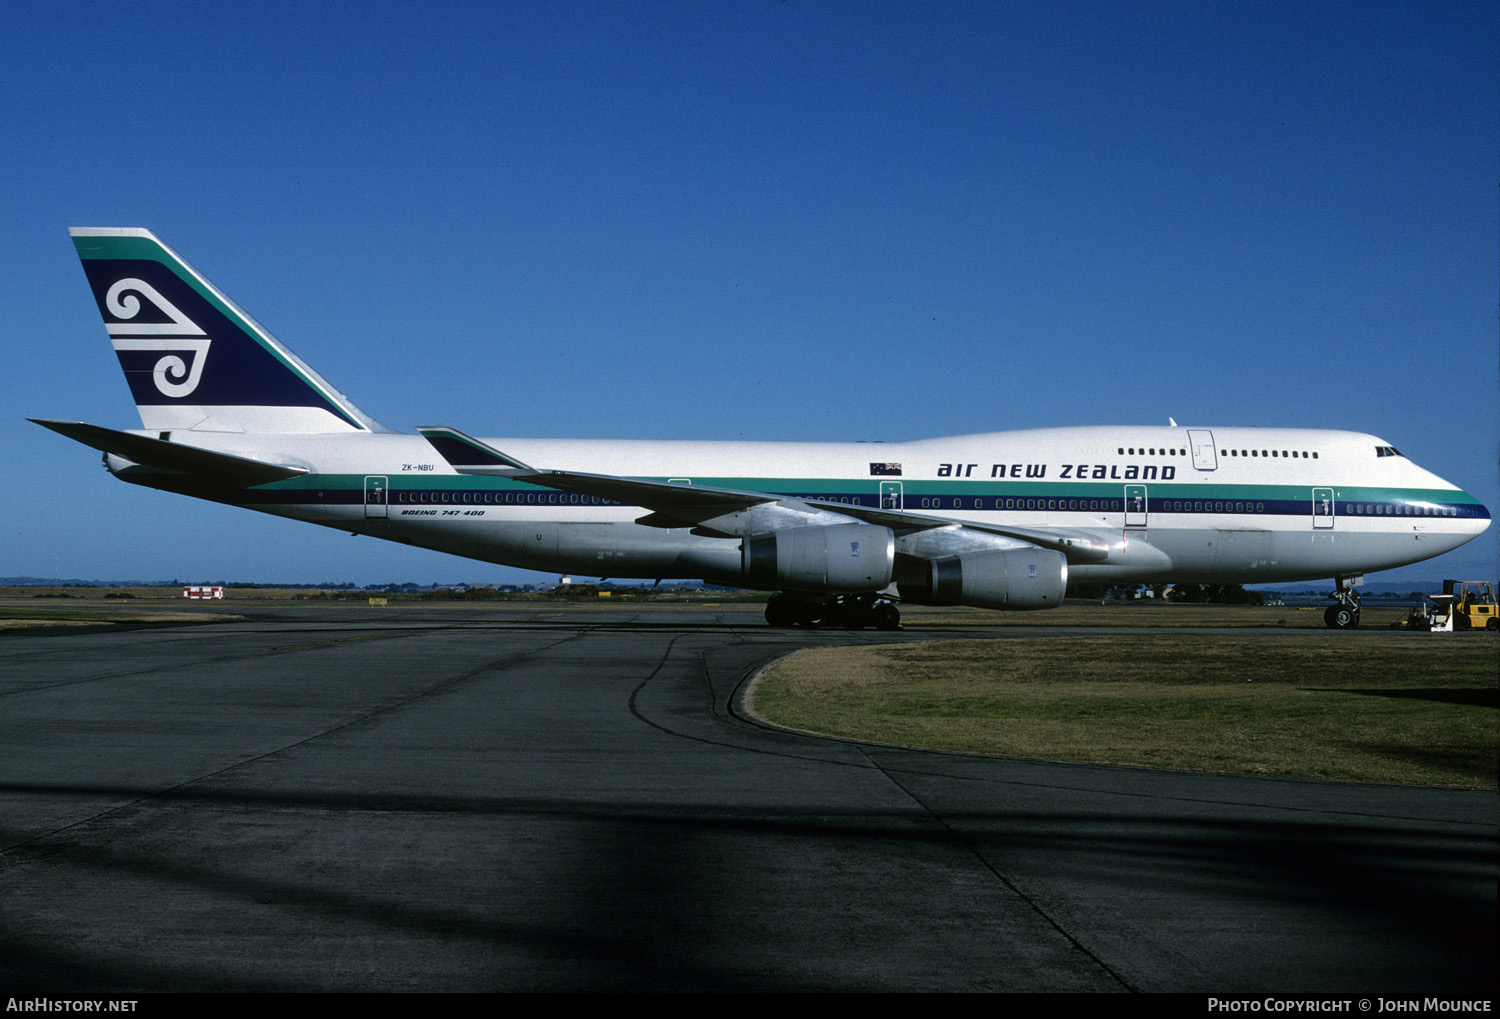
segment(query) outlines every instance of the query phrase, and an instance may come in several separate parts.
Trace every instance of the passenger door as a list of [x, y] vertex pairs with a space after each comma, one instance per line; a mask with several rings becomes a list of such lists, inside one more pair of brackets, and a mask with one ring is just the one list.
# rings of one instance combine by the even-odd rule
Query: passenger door
[[367, 519], [388, 517], [388, 476], [366, 476], [364, 480], [364, 495], [365, 515]]
[[884, 481], [879, 483], [879, 508], [899, 511], [903, 509], [903, 495], [902, 482]]
[[1217, 460], [1215, 442], [1211, 431], [1204, 429], [1187, 429], [1192, 460], [1194, 468], [1201, 471], [1212, 471], [1217, 469]]
[[1313, 525], [1314, 529], [1329, 529], [1333, 527], [1335, 518], [1334, 501], [1334, 491], [1330, 488], [1312, 488], [1312, 505]]
[[1130, 528], [1143, 528], [1147, 527], [1148, 518], [1147, 513], [1147, 487], [1143, 485], [1126, 485], [1124, 489], [1125, 503], [1125, 527]]

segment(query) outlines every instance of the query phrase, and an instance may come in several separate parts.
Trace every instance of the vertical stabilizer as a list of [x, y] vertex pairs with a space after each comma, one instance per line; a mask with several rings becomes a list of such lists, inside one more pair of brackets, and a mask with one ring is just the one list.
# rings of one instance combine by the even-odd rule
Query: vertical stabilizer
[[191, 430], [258, 433], [317, 433], [388, 430], [367, 416], [148, 230], [132, 228], [71, 228], [71, 234], [146, 430], [157, 431]]

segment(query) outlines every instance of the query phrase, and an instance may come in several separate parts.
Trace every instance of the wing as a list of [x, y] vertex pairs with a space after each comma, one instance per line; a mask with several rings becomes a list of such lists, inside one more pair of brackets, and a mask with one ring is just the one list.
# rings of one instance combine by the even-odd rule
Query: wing
[[666, 513], [675, 511], [686, 514], [667, 526], [690, 524], [701, 510], [723, 512], [778, 501], [781, 497], [770, 494], [699, 486], [675, 485], [650, 480], [556, 470], [537, 470], [458, 430], [440, 426], [418, 426], [418, 430], [457, 473], [504, 477], [548, 488], [599, 497], [628, 505], [636, 505]]
[[1072, 562], [1099, 562], [1109, 557], [1108, 542], [1086, 531], [1041, 529], [977, 523], [939, 516], [808, 499], [792, 498], [770, 493], [668, 483], [647, 479], [534, 468], [454, 428], [424, 425], [417, 429], [457, 473], [500, 476], [543, 487], [598, 497], [652, 511], [636, 522], [650, 526], [695, 528], [696, 533], [727, 537], [742, 537], [790, 526], [843, 523], [851, 519], [891, 528], [900, 537], [925, 532], [921, 543], [937, 555], [973, 548], [1033, 546], [1060, 551]]
[[898, 535], [944, 528], [956, 528], [968, 533], [955, 549], [968, 546], [993, 547], [998, 543], [971, 540], [975, 533], [1006, 539], [1016, 544], [1034, 546], [1062, 552], [1070, 562], [1101, 562], [1110, 556], [1109, 545], [1097, 535], [1084, 530], [1070, 529], [1041, 529], [994, 524], [831, 503], [815, 503], [865, 522], [891, 527]]

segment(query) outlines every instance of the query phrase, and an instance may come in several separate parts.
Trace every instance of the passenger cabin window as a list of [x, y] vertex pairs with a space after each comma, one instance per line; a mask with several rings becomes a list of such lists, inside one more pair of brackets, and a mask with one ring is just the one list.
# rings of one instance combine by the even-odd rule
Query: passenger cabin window
[[1310, 458], [1318, 458], [1318, 453], [1302, 450], [1251, 449], [1243, 450], [1230, 450], [1226, 451], [1230, 456], [1251, 457], [1258, 458], [1262, 457], [1303, 459]]

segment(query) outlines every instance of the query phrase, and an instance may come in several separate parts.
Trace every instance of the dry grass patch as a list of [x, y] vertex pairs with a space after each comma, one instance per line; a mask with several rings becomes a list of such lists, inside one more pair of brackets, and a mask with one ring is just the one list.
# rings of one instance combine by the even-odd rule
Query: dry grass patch
[[118, 609], [74, 607], [63, 605], [28, 606], [0, 605], [0, 630], [130, 624], [173, 625], [190, 625], [242, 621], [244, 616], [234, 614], [181, 610], [122, 608]]
[[1262, 775], [1488, 787], [1497, 782], [1497, 710], [1500, 706], [1496, 642], [1492, 635], [1334, 634], [1257, 636], [1115, 636], [946, 642], [806, 650], [784, 660], [759, 677], [748, 698], [752, 710], [776, 724], [857, 739], [964, 752]]
[[[901, 606], [903, 629], [913, 631], [949, 628], [1096, 627], [1177, 627], [1326, 629], [1322, 614], [1327, 606], [1247, 606], [1143, 602], [1113, 602], [1106, 604], [1069, 602], [1057, 608], [1033, 612], [1004, 612], [964, 607]], [[1363, 605], [1361, 626], [1365, 629], [1383, 629], [1407, 615], [1407, 609], [1389, 606], [1370, 600]]]

